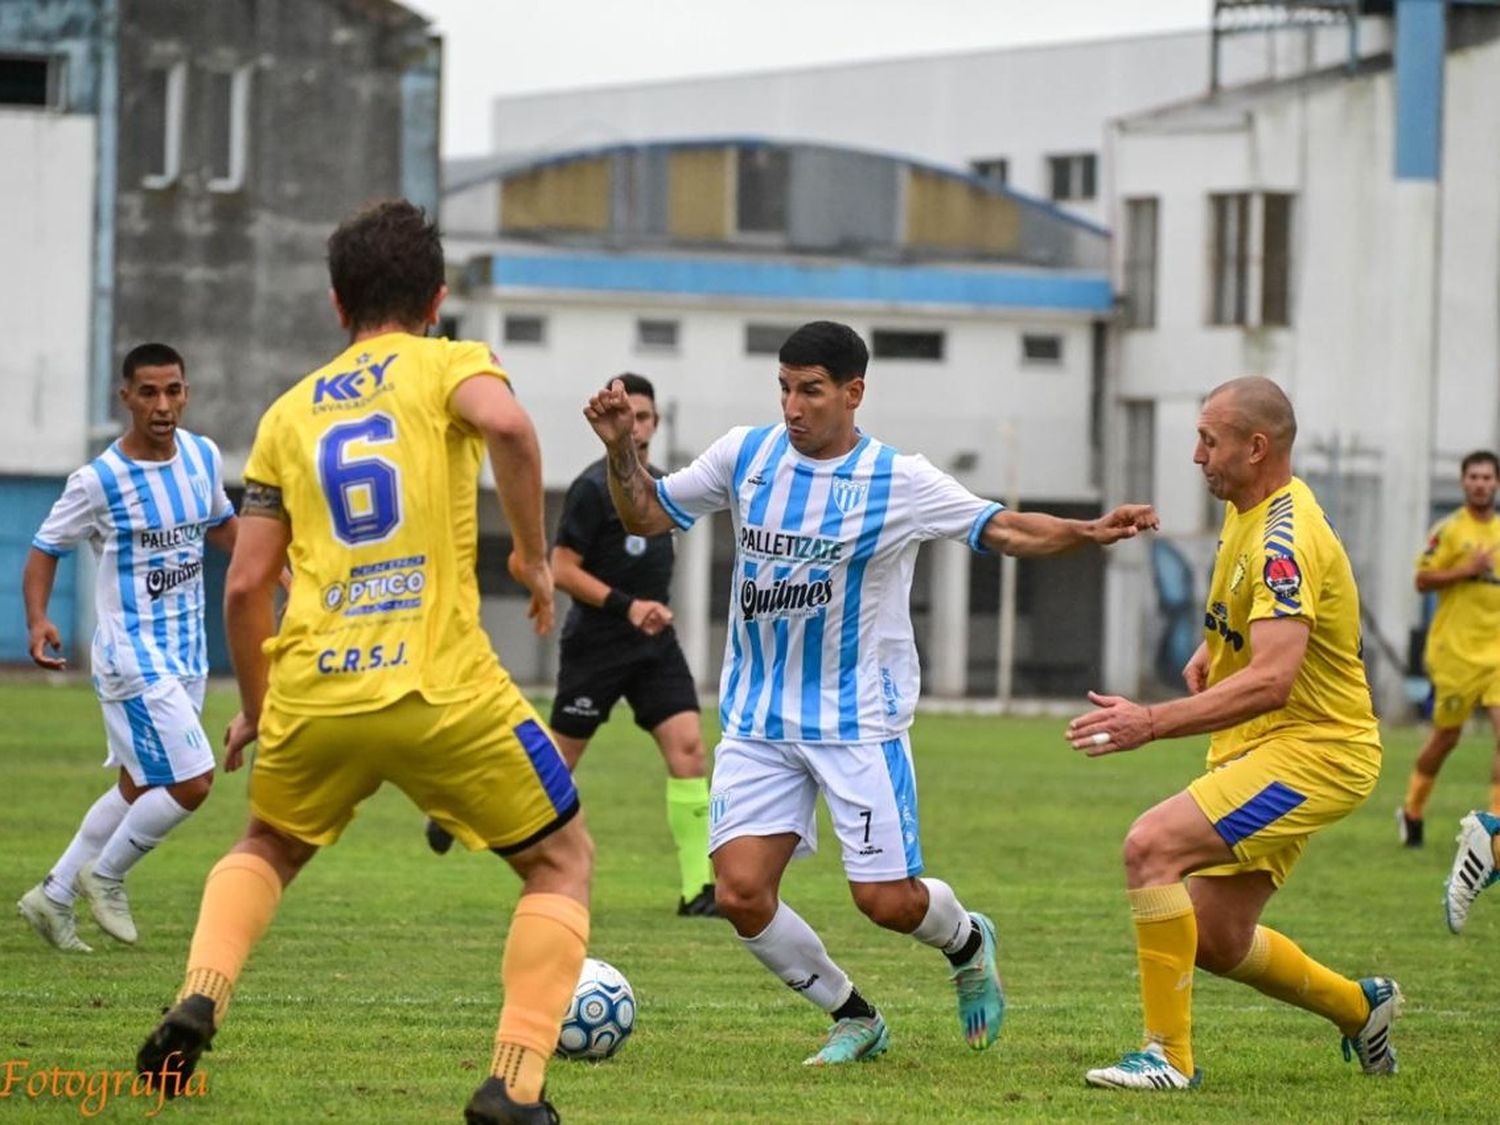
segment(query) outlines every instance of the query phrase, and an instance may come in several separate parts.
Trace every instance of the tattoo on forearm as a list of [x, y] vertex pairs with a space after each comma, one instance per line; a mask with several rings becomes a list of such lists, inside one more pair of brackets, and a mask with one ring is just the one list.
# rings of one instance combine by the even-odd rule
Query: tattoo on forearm
[[611, 447], [608, 456], [608, 462], [612, 492], [617, 502], [628, 509], [633, 515], [644, 516], [649, 509], [651, 497], [654, 493], [654, 485], [649, 475], [642, 470], [634, 445], [627, 444], [621, 447]]
[[253, 480], [247, 480], [240, 514], [275, 518], [289, 524], [290, 518], [284, 506], [281, 489], [265, 483]]

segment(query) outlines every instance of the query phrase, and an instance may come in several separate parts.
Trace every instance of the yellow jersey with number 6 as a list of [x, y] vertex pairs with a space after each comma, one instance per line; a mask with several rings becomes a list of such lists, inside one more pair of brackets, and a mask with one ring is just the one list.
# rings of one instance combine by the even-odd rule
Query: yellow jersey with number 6
[[1347, 554], [1310, 489], [1296, 477], [1260, 504], [1242, 513], [1228, 504], [1212, 573], [1205, 623], [1210, 686], [1247, 667], [1253, 657], [1250, 624], [1263, 619], [1296, 618], [1309, 626], [1308, 647], [1285, 706], [1212, 735], [1208, 763], [1217, 766], [1271, 739], [1347, 744], [1363, 754], [1380, 754], [1379, 736], [1363, 661], [1358, 593]]
[[509, 380], [486, 345], [392, 333], [360, 340], [276, 399], [260, 423], [244, 476], [279, 489], [290, 523], [291, 595], [279, 632], [265, 647], [271, 662], [267, 707], [294, 714], [358, 713], [382, 708], [413, 691], [435, 704], [468, 699], [506, 678], [480, 624], [476, 563], [478, 475], [485, 444], [477, 431], [452, 412], [454, 388], [473, 376]]

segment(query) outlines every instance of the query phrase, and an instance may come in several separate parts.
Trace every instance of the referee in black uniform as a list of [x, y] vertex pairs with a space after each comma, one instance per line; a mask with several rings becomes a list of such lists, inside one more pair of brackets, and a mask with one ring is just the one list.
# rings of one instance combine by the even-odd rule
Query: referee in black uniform
[[[637, 725], [653, 734], [667, 768], [666, 815], [678, 853], [681, 889], [677, 913], [687, 916], [717, 916], [708, 846], [708, 785], [695, 684], [672, 627], [673, 616], [668, 603], [674, 556], [671, 532], [647, 538], [626, 533], [609, 494], [605, 461], [601, 459], [584, 470], [569, 486], [551, 560], [555, 583], [574, 600], [561, 634], [559, 674], [550, 724], [557, 744], [570, 768], [575, 768], [590, 739], [622, 695], [630, 705]], [[641, 375], [628, 373], [619, 376], [634, 409], [634, 439], [642, 463], [649, 464], [648, 449], [659, 422], [652, 383]], [[429, 823], [428, 836], [435, 850], [446, 851], [446, 831]]]

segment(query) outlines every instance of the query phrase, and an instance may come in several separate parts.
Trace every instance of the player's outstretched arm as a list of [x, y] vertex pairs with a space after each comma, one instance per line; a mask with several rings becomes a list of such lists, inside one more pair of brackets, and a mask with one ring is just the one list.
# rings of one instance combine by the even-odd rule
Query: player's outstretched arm
[[528, 614], [538, 635], [551, 631], [554, 613], [553, 579], [548, 561], [543, 520], [544, 504], [541, 452], [533, 421], [505, 383], [492, 377], [472, 377], [459, 384], [450, 398], [454, 412], [482, 433], [491, 459], [497, 491], [515, 545], [507, 564], [511, 575], [531, 593]]
[[584, 410], [584, 415], [607, 449], [608, 480], [611, 497], [625, 527], [634, 534], [646, 536], [659, 534], [673, 529], [674, 523], [657, 498], [656, 483], [638, 457], [633, 437], [634, 414], [623, 383], [616, 378], [609, 386], [592, 396]]
[[1075, 520], [1034, 512], [998, 511], [989, 519], [981, 535], [981, 541], [992, 552], [1020, 557], [1037, 557], [1061, 553], [1089, 543], [1105, 546], [1158, 527], [1159, 519], [1151, 505], [1127, 504], [1118, 507], [1095, 520]]
[[247, 480], [243, 506], [244, 518], [239, 521], [234, 550], [226, 576], [224, 612], [228, 646], [240, 692], [241, 712], [234, 717], [226, 734], [225, 770], [232, 772], [241, 764], [243, 749], [255, 740], [268, 682], [268, 659], [262, 648], [275, 631], [274, 593], [285, 567], [291, 534], [279, 488], [254, 480]]
[[58, 561], [56, 557], [34, 547], [29, 550], [22, 578], [22, 588], [28, 631], [28, 650], [32, 660], [41, 667], [58, 671], [66, 667], [66, 661], [61, 655], [62, 644], [59, 630], [48, 617], [47, 610], [55, 580]]
[[1065, 734], [1072, 746], [1093, 756], [1134, 749], [1158, 738], [1183, 736], [1226, 729], [1286, 705], [1305, 655], [1311, 627], [1304, 618], [1289, 617], [1257, 620], [1250, 625], [1251, 662], [1248, 666], [1194, 695], [1146, 707], [1125, 698], [1089, 692], [1089, 699], [1097, 708], [1071, 720]]

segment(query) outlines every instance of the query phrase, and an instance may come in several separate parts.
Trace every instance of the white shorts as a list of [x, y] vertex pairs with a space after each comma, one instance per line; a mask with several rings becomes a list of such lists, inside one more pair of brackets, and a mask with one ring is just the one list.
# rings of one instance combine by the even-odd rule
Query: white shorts
[[204, 679], [185, 680], [165, 679], [149, 687], [143, 694], [126, 700], [101, 700], [107, 736], [108, 756], [104, 765], [123, 767], [138, 786], [172, 785], [200, 775], [216, 767], [212, 747], [201, 725], [200, 715], [205, 689]]
[[710, 853], [736, 837], [795, 833], [801, 838], [795, 855], [811, 855], [817, 848], [816, 798], [822, 792], [841, 846], [845, 871], [851, 882], [883, 882], [915, 876], [922, 872], [916, 782], [907, 736], [880, 743], [849, 744], [751, 741], [725, 738], [715, 750], [710, 805]]

